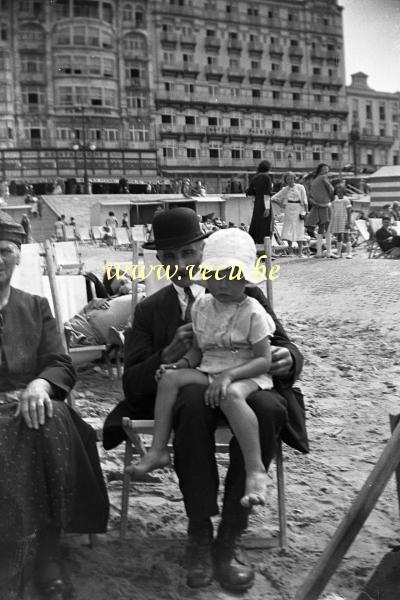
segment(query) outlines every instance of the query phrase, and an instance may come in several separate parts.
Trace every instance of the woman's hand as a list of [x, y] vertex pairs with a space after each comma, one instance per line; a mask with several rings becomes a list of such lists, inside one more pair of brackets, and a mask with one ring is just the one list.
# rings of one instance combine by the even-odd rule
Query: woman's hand
[[104, 298], [94, 298], [91, 302], [93, 303], [92, 304], [91, 308], [100, 310], [105, 310], [109, 308], [110, 306], [109, 300]]
[[208, 387], [205, 393], [204, 400], [205, 398], [205, 404], [210, 407], [215, 408], [219, 406], [221, 401], [226, 397], [227, 390], [232, 381], [229, 375], [222, 373], [216, 377]]
[[36, 379], [31, 382], [22, 393], [17, 409], [14, 416], [21, 415], [28, 428], [37, 430], [40, 426], [45, 424], [46, 417], [53, 418], [53, 405], [50, 398], [51, 386], [48, 381], [41, 379]]

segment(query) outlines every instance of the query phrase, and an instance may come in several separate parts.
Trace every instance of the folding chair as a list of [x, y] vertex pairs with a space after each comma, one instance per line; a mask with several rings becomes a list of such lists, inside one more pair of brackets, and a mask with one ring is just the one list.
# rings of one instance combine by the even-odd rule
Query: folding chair
[[92, 236], [91, 231], [89, 227], [80, 227], [78, 231], [77, 232], [77, 236], [78, 242], [83, 243], [91, 243], [92, 241]]
[[368, 245], [368, 243], [370, 239], [370, 234], [368, 230], [367, 223], [365, 220], [361, 219], [355, 221], [355, 226], [358, 232], [358, 238], [360, 238], [361, 236], [362, 240], [362, 241], [358, 243], [358, 239], [357, 240], [357, 245], [361, 245], [364, 244]]
[[129, 237], [129, 233], [127, 228], [123, 227], [116, 227], [114, 233], [114, 247], [117, 248], [121, 248], [125, 246], [127, 248], [131, 247], [131, 241]]
[[109, 348], [106, 344], [86, 345], [79, 347], [70, 346], [68, 333], [63, 324], [78, 313], [88, 302], [87, 295], [86, 280], [83, 275], [55, 275], [55, 266], [51, 252], [47, 252], [47, 264], [49, 276], [43, 280], [48, 283], [45, 287], [45, 295], [50, 299], [53, 312], [56, 318], [59, 330], [64, 339], [66, 348], [74, 362], [90, 362], [102, 356], [105, 361], [108, 373], [111, 379], [113, 378], [113, 373], [109, 355]]
[[74, 271], [79, 274], [83, 267], [83, 263], [81, 259], [81, 255], [76, 241], [71, 241], [67, 242], [52, 242], [52, 251], [56, 273], [59, 274]]
[[43, 274], [43, 267], [42, 250], [39, 244], [36, 243], [32, 244], [23, 244], [21, 247], [21, 261], [14, 271], [11, 282], [12, 286], [26, 292], [42, 296], [44, 295]]
[[382, 227], [382, 218], [370, 218], [368, 222], [368, 227], [370, 235], [369, 244], [369, 251], [368, 258], [378, 258], [385, 255], [385, 251], [382, 251], [375, 237], [376, 231]]
[[[121, 506], [120, 537], [124, 539], [126, 535], [128, 522], [129, 488], [131, 477], [126, 471], [126, 467], [130, 464], [134, 453], [144, 456], [146, 448], [141, 438], [141, 434], [151, 434], [154, 427], [154, 420], [132, 420], [124, 417], [122, 425], [127, 437], [125, 444], [123, 485], [122, 489]], [[276, 465], [279, 521], [279, 533], [278, 542], [274, 539], [268, 540], [268, 548], [278, 544], [284, 549], [287, 545], [287, 527], [285, 497], [284, 472], [281, 441], [279, 440], [275, 457]], [[230, 439], [232, 434], [228, 426], [218, 427], [216, 434], [216, 452], [228, 452]], [[155, 250], [144, 250], [144, 256], [145, 264], [156, 264]], [[266, 255], [268, 273], [271, 267], [270, 250], [270, 243], [265, 243], [264, 250]], [[156, 278], [155, 282], [151, 282], [152, 293], [169, 282], [161, 281]], [[267, 293], [272, 307], [272, 288], [267, 280]], [[137, 255], [134, 244], [134, 260]], [[147, 290], [148, 279], [146, 279], [146, 294]], [[263, 540], [263, 547], [267, 541]], [[155, 290], [156, 282], [158, 286]]]
[[147, 225], [135, 225], [130, 228], [130, 234], [132, 241], [137, 243], [138, 249], [138, 255], [143, 255], [143, 251], [142, 246], [147, 240], [148, 235], [147, 234]]
[[66, 225], [65, 228], [65, 241], [74, 241], [78, 238], [76, 238], [76, 234], [75, 227], [70, 225]]

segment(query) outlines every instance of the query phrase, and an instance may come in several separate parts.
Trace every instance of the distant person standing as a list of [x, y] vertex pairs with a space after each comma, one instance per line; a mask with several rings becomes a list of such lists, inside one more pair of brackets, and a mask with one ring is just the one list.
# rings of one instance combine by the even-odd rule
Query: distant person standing
[[23, 243], [31, 243], [35, 240], [33, 240], [31, 224], [28, 216], [25, 212], [22, 216], [21, 221], [20, 223], [23, 228], [25, 233], [25, 237], [23, 241]]
[[272, 184], [271, 178], [268, 173], [271, 166], [269, 161], [263, 160], [258, 166], [256, 175], [252, 179], [246, 192], [246, 196], [254, 196], [254, 208], [249, 230], [249, 233], [256, 244], [263, 244], [265, 236], [271, 236], [273, 229], [273, 217], [271, 204]]
[[66, 239], [66, 230], [65, 215], [61, 215], [57, 220], [55, 223], [54, 228], [55, 226], [55, 231], [56, 241], [65, 241]]
[[349, 199], [345, 195], [346, 186], [343, 182], [336, 185], [334, 199], [332, 203], [332, 212], [330, 226], [330, 233], [336, 236], [337, 240], [337, 254], [338, 258], [342, 258], [342, 253], [344, 242], [346, 245], [346, 259], [352, 259], [352, 249], [350, 237], [352, 205]]
[[115, 233], [115, 230], [118, 226], [118, 222], [113, 211], [108, 212], [108, 216], [105, 222], [106, 226], [110, 227], [113, 233]]
[[123, 215], [121, 225], [123, 227], [129, 229], [128, 213], [123, 213]]
[[304, 222], [308, 209], [308, 205], [306, 191], [303, 185], [295, 182], [295, 175], [292, 171], [285, 174], [283, 181], [284, 186], [280, 191], [272, 196], [272, 201], [279, 203], [284, 210], [284, 218], [281, 238], [287, 241], [291, 249], [293, 241], [298, 243], [298, 253], [300, 257], [304, 257], [303, 252], [303, 242], [305, 238], [305, 231]]
[[322, 247], [323, 239], [325, 236], [326, 242], [326, 256], [331, 258], [331, 234], [327, 232], [331, 218], [331, 205], [334, 195], [334, 189], [328, 178], [329, 168], [327, 164], [321, 163], [316, 170], [312, 181], [310, 190], [311, 200], [311, 209], [307, 221], [307, 227], [314, 227], [318, 226], [318, 230], [316, 244], [317, 249], [316, 258], [322, 258]]

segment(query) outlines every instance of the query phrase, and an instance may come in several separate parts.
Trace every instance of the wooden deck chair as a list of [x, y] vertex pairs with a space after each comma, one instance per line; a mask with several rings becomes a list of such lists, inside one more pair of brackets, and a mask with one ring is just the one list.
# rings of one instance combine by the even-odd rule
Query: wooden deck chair
[[369, 244], [369, 251], [368, 258], [378, 258], [385, 255], [385, 251], [382, 251], [375, 237], [376, 231], [382, 227], [382, 218], [370, 218], [368, 222], [368, 226], [370, 235]]
[[97, 226], [93, 226], [91, 230], [92, 239], [93, 241], [98, 243], [101, 244], [103, 236], [103, 231], [101, 227]]
[[279, 222], [274, 222], [274, 230], [272, 238], [272, 249], [273, 253], [279, 252], [284, 255], [288, 255], [290, 253], [290, 249], [287, 241], [282, 240], [281, 236], [283, 228], [283, 223]]
[[77, 234], [78, 242], [83, 243], [81, 244], [87, 243], [91, 243], [92, 241], [92, 236], [90, 227], [80, 227], [78, 231], [77, 229]]
[[127, 228], [123, 227], [117, 227], [116, 229], [115, 227], [114, 238], [114, 247], [116, 248], [120, 248], [124, 247], [128, 248], [131, 247], [131, 243], [132, 243], [129, 237], [129, 232]]
[[48, 289], [47, 294], [51, 295], [53, 312], [56, 318], [59, 330], [65, 341], [69, 353], [74, 363], [90, 362], [102, 356], [105, 360], [109, 376], [113, 378], [112, 366], [109, 357], [109, 347], [105, 344], [87, 345], [79, 347], [70, 346], [68, 333], [64, 326], [65, 322], [81, 311], [88, 301], [87, 297], [86, 278], [82, 275], [56, 275], [53, 257], [51, 252], [47, 252], [48, 280]]
[[52, 247], [55, 268], [57, 274], [61, 274], [71, 272], [80, 273], [82, 269], [83, 264], [76, 240], [67, 242], [53, 242]]
[[143, 251], [142, 246], [147, 240], [147, 229], [146, 225], [135, 225], [130, 228], [130, 233], [132, 242], [137, 242], [138, 246], [138, 254], [143, 256]]
[[[122, 424], [127, 437], [125, 444], [123, 484], [122, 490], [121, 505], [120, 538], [124, 539], [127, 532], [128, 519], [129, 489], [131, 477], [125, 470], [130, 463], [135, 452], [141, 456], [147, 451], [141, 438], [141, 434], [151, 434], [153, 430], [154, 424], [154, 420], [135, 420], [133, 421], [128, 418], [124, 418]], [[285, 496], [284, 472], [281, 441], [279, 441], [275, 458], [276, 464], [278, 505], [279, 519], [279, 535], [278, 539], [262, 540], [262, 547], [271, 547], [275, 545], [279, 545], [284, 549], [287, 545], [287, 526]], [[217, 428], [216, 437], [216, 452], [229, 452], [229, 444], [232, 434], [228, 426]], [[267, 268], [269, 273], [271, 267], [271, 245], [270, 241], [267, 237], [264, 252], [267, 257]], [[271, 281], [267, 280], [267, 295], [270, 301], [271, 307], [273, 305]], [[133, 263], [137, 258], [137, 250], [134, 243]], [[155, 251], [144, 250], [145, 254], [153, 252], [153, 261], [155, 257]], [[260, 541], [257, 542], [253, 547], [260, 547]]]
[[43, 271], [43, 266], [42, 247], [37, 243], [32, 244], [23, 244], [21, 247], [21, 261], [14, 271], [11, 282], [12, 286], [23, 291], [41, 296], [44, 296]]
[[[368, 230], [367, 222], [362, 219], [360, 219], [355, 221], [355, 226], [358, 232], [358, 234], [357, 245], [361, 246], [362, 244], [366, 244], [367, 244], [367, 246], [370, 239], [370, 234]], [[361, 238], [361, 241], [359, 241], [359, 238]]]
[[156, 256], [156, 250], [143, 249], [143, 260], [146, 273], [150, 273], [148, 277], [146, 276], [145, 280], [145, 284], [146, 298], [152, 294], [161, 289], [170, 283], [166, 278], [160, 279], [154, 271], [150, 272], [151, 267], [155, 265], [161, 267], [161, 264], [158, 260]]
[[76, 240], [76, 236], [75, 227], [70, 225], [66, 225], [65, 228], [65, 241], [74, 241]]

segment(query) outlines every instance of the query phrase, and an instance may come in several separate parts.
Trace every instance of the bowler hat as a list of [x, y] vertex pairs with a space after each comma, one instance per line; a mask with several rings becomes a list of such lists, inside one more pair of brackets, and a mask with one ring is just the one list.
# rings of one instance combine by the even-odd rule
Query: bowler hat
[[0, 240], [3, 240], [15, 243], [19, 248], [26, 235], [24, 230], [22, 226], [16, 222], [13, 218], [4, 211], [0, 211]]
[[154, 237], [154, 241], [150, 241], [143, 244], [143, 248], [148, 249], [166, 250], [167, 249], [179, 248], [183, 246], [206, 238], [210, 234], [201, 231], [198, 217], [195, 211], [189, 208], [183, 207], [168, 209], [162, 211], [155, 215], [152, 227], [152, 233]]

